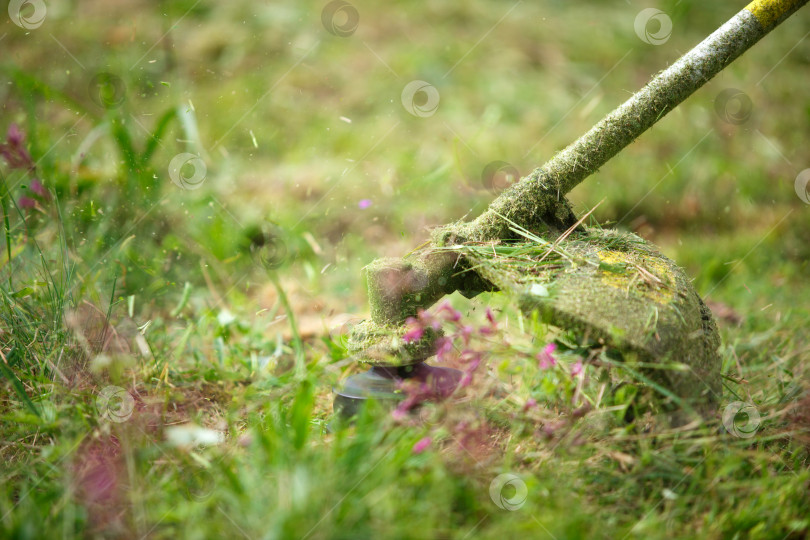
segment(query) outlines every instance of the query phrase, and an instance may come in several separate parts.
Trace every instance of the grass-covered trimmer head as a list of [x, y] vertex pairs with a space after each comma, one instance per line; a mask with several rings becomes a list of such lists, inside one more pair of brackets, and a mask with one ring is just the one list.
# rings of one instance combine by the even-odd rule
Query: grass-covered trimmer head
[[[513, 295], [525, 313], [539, 312], [546, 322], [578, 335], [582, 342], [612, 349], [631, 364], [640, 366], [640, 376], [649, 378], [676, 403], [704, 413], [713, 409], [720, 397], [719, 337], [712, 317], [682, 269], [636, 235], [582, 226], [564, 196], [809, 0], [755, 0], [559, 154], [501, 194], [481, 216], [471, 222], [459, 222], [434, 230], [430, 244], [402, 259], [380, 259], [366, 267], [372, 318], [353, 328], [349, 343], [350, 352], [373, 368], [369, 372], [351, 377], [336, 392], [335, 407], [350, 415], [364, 399], [398, 399], [397, 381], [413, 376], [433, 384], [437, 398], [451, 393], [458, 378], [454, 369], [429, 367], [423, 362], [433, 354], [436, 334], [427, 332], [417, 343], [403, 340], [406, 319], [431, 306], [444, 295], [457, 291], [469, 297], [492, 289]], [[672, 370], [653, 369], [664, 364], [681, 366]]]

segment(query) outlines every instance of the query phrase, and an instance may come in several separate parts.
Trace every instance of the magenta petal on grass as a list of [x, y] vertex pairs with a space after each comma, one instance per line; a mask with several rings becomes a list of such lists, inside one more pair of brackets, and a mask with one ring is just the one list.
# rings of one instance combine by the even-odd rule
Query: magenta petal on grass
[[583, 363], [581, 359], [578, 359], [573, 365], [571, 369], [571, 374], [572, 376], [576, 376], [582, 373], [583, 371]]
[[497, 324], [494, 316], [490, 308], [486, 308], [486, 317], [488, 321], [488, 326], [483, 326], [479, 328], [479, 333], [482, 335], [493, 335], [497, 329]]
[[445, 300], [445, 301], [441, 303], [439, 307], [437, 308], [436, 313], [446, 313], [445, 318], [450, 321], [456, 322], [460, 320], [462, 316], [461, 312], [453, 308], [449, 301]]
[[10, 124], [5, 143], [0, 143], [0, 154], [7, 162], [12, 169], [35, 170], [35, 165], [24, 145], [25, 136], [19, 129], [16, 124]]
[[358, 207], [361, 209], [365, 209], [371, 206], [372, 202], [370, 199], [363, 199], [358, 202]]
[[36, 204], [35, 200], [31, 198], [26, 196], [21, 196], [18, 201], [18, 207], [25, 209], [30, 209], [35, 208]]
[[423, 452], [431, 445], [432, 441], [431, 437], [425, 437], [421, 439], [416, 443], [415, 443], [412, 450], [414, 454], [419, 454]]
[[410, 343], [418, 341], [423, 337], [425, 329], [420, 326], [413, 326], [403, 335], [403, 339], [406, 343]]
[[445, 337], [441, 337], [436, 340], [436, 348], [435, 352], [438, 361], [444, 361], [446, 356], [447, 355], [453, 352], [453, 340], [449, 338]]
[[493, 329], [495, 328], [497, 323], [496, 322], [493, 314], [489, 306], [486, 310], [486, 317], [488, 320], [490, 324]]
[[429, 326], [438, 331], [441, 327], [441, 321], [431, 313], [422, 309], [418, 309], [418, 319], [425, 327]]
[[49, 198], [49, 194], [39, 179], [33, 178], [29, 185], [29, 189], [35, 194], [46, 200]]
[[460, 334], [465, 345], [468, 345], [471, 337], [475, 329], [471, 326], [465, 325], [460, 329]]
[[555, 357], [554, 359], [553, 353], [556, 349], [556, 344], [552, 343], [548, 343], [544, 348], [536, 357], [539, 363], [539, 367], [542, 369], [548, 369], [552, 367], [557, 363]]
[[9, 125], [7, 133], [7, 140], [10, 145], [20, 147], [26, 138], [19, 128], [15, 122]]

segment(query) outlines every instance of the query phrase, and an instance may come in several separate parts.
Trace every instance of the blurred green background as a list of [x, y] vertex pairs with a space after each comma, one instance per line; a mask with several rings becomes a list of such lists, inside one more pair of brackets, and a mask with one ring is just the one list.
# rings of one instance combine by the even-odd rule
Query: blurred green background
[[[487, 165], [500, 160], [524, 175], [558, 152], [744, 6], [738, 3], [689, 1], [397, 2], [267, 2], [50, 0], [39, 22], [34, 2], [22, 7], [29, 29], [0, 13], [0, 131], [19, 125], [48, 196], [36, 197], [30, 171], [3, 169], [10, 221], [2, 260], [6, 304], [0, 338], [6, 357], [15, 348], [26, 359], [6, 374], [2, 409], [7, 469], [1, 521], [8, 535], [33, 536], [51, 528], [127, 536], [171, 535], [189, 518], [217, 510], [214, 504], [177, 511], [160, 491], [149, 491], [120, 516], [93, 521], [61, 475], [47, 476], [57, 458], [43, 456], [33, 433], [57, 454], [104, 433], [94, 415], [64, 396], [82, 392], [88, 405], [101, 381], [136, 387], [159, 404], [162, 422], [216, 417], [237, 433], [271, 401], [285, 404], [260, 432], [282, 431], [297, 421], [322, 429], [329, 416], [329, 385], [355, 369], [344, 353], [340, 325], [368, 314], [361, 268], [379, 256], [402, 256], [428, 238], [428, 228], [483, 212], [508, 177], [486, 178]], [[810, 40], [806, 39], [810, 10], [795, 15], [570, 194], [580, 215], [600, 202], [594, 221], [637, 232], [686, 268], [720, 320], [724, 341], [724, 368], [749, 398], [776, 404], [800, 381], [808, 355], [810, 208], [797, 194], [793, 180], [810, 165]], [[441, 522], [442, 511], [455, 516], [441, 537], [465, 533], [490, 512], [485, 483], [468, 486], [440, 455], [412, 465], [408, 431], [385, 447], [369, 422], [359, 453], [396, 450], [402, 461], [372, 474], [381, 485], [414, 466], [411, 487], [379, 495], [391, 508], [375, 519], [365, 493], [341, 502], [341, 488], [366, 472], [356, 461], [334, 462], [328, 449], [309, 448], [302, 459], [264, 458], [249, 452], [215, 473], [228, 477], [217, 504], [242, 508], [250, 536], [263, 529], [262, 508], [249, 494], [262, 492], [273, 502], [276, 535], [326, 537], [418, 536]], [[650, 509], [657, 509], [647, 538], [666, 533], [667, 510], [655, 506], [661, 486], [639, 493], [627, 485], [616, 490], [639, 500], [622, 514], [612, 497], [576, 503], [595, 505], [616, 518], [599, 531], [578, 510], [557, 524], [559, 535], [622, 534]], [[248, 485], [255, 470], [292, 484], [326, 475], [325, 494], [306, 510]], [[144, 335], [149, 353], [131, 364], [119, 359], [90, 362], [109, 339], [99, 313], [124, 335]], [[659, 45], [648, 44], [633, 30], [637, 14], [646, 7], [660, 8], [672, 21], [672, 34]], [[161, 455], [143, 432], [125, 438], [129, 483]], [[421, 116], [408, 112], [402, 89], [416, 79], [432, 85], [439, 96], [438, 108]], [[755, 529], [769, 504], [758, 499], [744, 513], [715, 523], [714, 535]], [[525, 533], [537, 524], [502, 512], [474, 530], [485, 536]], [[691, 514], [681, 506], [675, 534], [687, 536], [689, 522], [714, 523], [710, 500]], [[350, 504], [366, 510], [327, 520], [326, 529], [306, 532], [332, 506]], [[258, 230], [271, 254], [272, 280], [250, 251]], [[261, 444], [300, 453], [304, 443], [277, 433]], [[807, 524], [789, 510], [773, 531], [807, 531]], [[309, 391], [284, 368], [304, 357], [308, 365]], [[470, 312], [486, 303], [509, 309], [493, 294], [473, 303], [452, 299]], [[184, 480], [151, 469], [168, 495]], [[534, 520], [552, 528], [560, 513], [550, 504]], [[197, 528], [189, 536], [234, 530], [220, 514], [213, 529]], [[408, 505], [427, 515], [421, 528], [408, 529]], [[85, 347], [74, 334], [102, 332], [97, 350]], [[60, 363], [61, 351], [78, 352], [73, 371]], [[172, 159], [186, 152], [200, 159], [173, 169]], [[44, 475], [29, 477], [29, 449]], [[435, 498], [454, 501], [429, 510], [420, 506]], [[18, 504], [28, 487], [44, 497]], [[296, 345], [289, 316], [293, 315], [304, 345]], [[587, 474], [570, 490], [591, 490]], [[287, 418], [291, 399], [305, 407]], [[16, 208], [24, 196], [36, 202], [33, 208]], [[177, 399], [189, 408], [166, 413]], [[411, 102], [422, 108], [428, 95], [421, 93]], [[72, 387], [59, 396], [53, 382]], [[531, 388], [511, 389], [524, 399]], [[179, 185], [197, 173], [196, 185]]]

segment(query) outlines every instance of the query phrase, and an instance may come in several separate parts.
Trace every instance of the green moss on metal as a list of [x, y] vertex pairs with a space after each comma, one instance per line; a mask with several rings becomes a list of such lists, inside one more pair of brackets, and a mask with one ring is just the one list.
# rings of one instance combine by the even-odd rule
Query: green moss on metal
[[[494, 264], [480, 255], [470, 255], [478, 265], [479, 271], [502, 290], [515, 296], [523, 312], [538, 311], [545, 322], [577, 334], [585, 341], [606, 346], [633, 355], [640, 361], [653, 364], [678, 363], [684, 366], [683, 370], [649, 369], [649, 376], [677, 395], [704, 404], [716, 403], [721, 394], [720, 382], [719, 337], [710, 312], [695, 291], [682, 269], [636, 235], [601, 229], [589, 229], [572, 235], [558, 246], [576, 258], [572, 260], [561, 259], [561, 264], [548, 265], [535, 274], [511, 269], [508, 264]], [[536, 282], [544, 286], [533, 287]]]
[[371, 311], [371, 319], [353, 328], [348, 348], [364, 362], [381, 365], [408, 365], [424, 359], [433, 353], [433, 341], [437, 336], [432, 332], [427, 332], [422, 340], [413, 344], [405, 344], [402, 340], [405, 330], [404, 324], [408, 317], [415, 317], [420, 309], [427, 309], [443, 296], [458, 290], [470, 297], [486, 290], [493, 290], [493, 286], [484, 280], [476, 272], [471, 272], [461, 254], [441, 250], [428, 249], [418, 251], [405, 258], [385, 258], [376, 260], [366, 267], [369, 300]]
[[443, 296], [458, 290], [469, 296], [493, 288], [475, 273], [469, 271], [466, 263], [459, 253], [428, 249], [417, 252], [406, 258], [385, 258], [376, 260], [366, 267], [368, 290], [372, 320], [379, 324], [386, 325], [399, 324], [418, 313], [418, 309], [427, 309]]
[[505, 218], [520, 225], [536, 235], [554, 238], [577, 222], [576, 218], [568, 202], [562, 195], [552, 177], [542, 169], [537, 169], [509, 188], [492, 203], [487, 211], [472, 222], [458, 222], [436, 229], [432, 235], [433, 242], [440, 247], [471, 241], [484, 241], [514, 238], [515, 234], [510, 229], [510, 224]]
[[352, 330], [348, 344], [349, 353], [362, 363], [385, 366], [399, 366], [416, 364], [426, 359], [435, 353], [435, 340], [442, 335], [441, 332], [428, 327], [421, 339], [413, 342], [406, 342], [403, 337], [408, 328], [402, 324], [380, 324], [370, 320], [366, 320], [355, 326]]

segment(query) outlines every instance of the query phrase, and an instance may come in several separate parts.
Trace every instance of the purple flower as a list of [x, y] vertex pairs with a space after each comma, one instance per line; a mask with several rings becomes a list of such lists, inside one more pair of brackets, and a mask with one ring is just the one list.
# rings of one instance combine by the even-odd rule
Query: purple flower
[[420, 321], [414, 318], [410, 317], [406, 321], [409, 327], [407, 331], [403, 336], [403, 340], [407, 343], [410, 343], [418, 341], [424, 336], [425, 328]]
[[11, 124], [8, 129], [6, 143], [0, 143], [0, 154], [12, 169], [21, 169], [31, 171], [35, 170], [35, 165], [30, 155], [24, 146], [25, 137], [16, 124]]
[[486, 317], [488, 321], [489, 325], [480, 327], [478, 332], [482, 335], [489, 335], [494, 334], [497, 329], [497, 324], [495, 320], [494, 316], [490, 308], [486, 308]]
[[435, 330], [439, 330], [441, 327], [441, 321], [434, 317], [430, 312], [420, 309], [419, 308], [418, 314], [418, 318], [421, 324], [425, 327], [431, 326]]
[[413, 454], [419, 454], [423, 452], [430, 446], [432, 442], [431, 438], [426, 436], [415, 443], [412, 450]]
[[399, 385], [399, 388], [404, 391], [407, 396], [391, 413], [394, 419], [400, 421], [405, 419], [410, 410], [424, 402], [434, 398], [436, 394], [427, 383], [412, 381], [410, 382], [404, 382]]
[[583, 371], [583, 364], [582, 359], [578, 359], [573, 365], [571, 369], [571, 375], [574, 376], [580, 375]]
[[18, 206], [23, 209], [31, 209], [35, 208], [36, 204], [35, 200], [31, 198], [26, 196], [22, 196], [18, 201]]
[[437, 314], [445, 313], [445, 319], [451, 321], [456, 322], [460, 320], [462, 316], [461, 312], [454, 309], [451, 305], [449, 301], [446, 300], [440, 304], [436, 311]]
[[555, 422], [550, 422], [541, 427], [541, 432], [544, 437], [549, 440], [553, 439], [557, 432], [561, 429], [565, 427], [565, 423], [561, 421]]
[[462, 388], [469, 386], [472, 382], [473, 378], [475, 372], [481, 364], [483, 359], [482, 353], [474, 350], [466, 349], [460, 354], [459, 361], [466, 364], [462, 378], [458, 386]]
[[50, 195], [49, 193], [39, 179], [33, 178], [28, 187], [33, 193], [46, 200], [50, 199]]
[[493, 329], [497, 326], [494, 316], [489, 306], [486, 310], [486, 316], [490, 324]]
[[556, 344], [552, 343], [548, 343], [544, 348], [536, 357], [539, 362], [540, 369], [548, 369], [556, 365], [556, 360], [552, 353], [556, 350]]
[[445, 337], [441, 337], [436, 340], [436, 355], [438, 361], [444, 361], [446, 355], [452, 353], [453, 349], [453, 340], [449, 338]]
[[523, 407], [523, 411], [525, 412], [537, 406], [537, 401], [533, 398], [529, 398], [526, 402]]
[[10, 145], [21, 146], [24, 141], [24, 134], [21, 132], [16, 124], [12, 123], [9, 127], [7, 134], [7, 140]]
[[365, 209], [371, 206], [372, 202], [370, 199], [363, 199], [358, 202], [358, 207], [361, 209]]
[[482, 358], [482, 354], [480, 352], [469, 349], [465, 349], [461, 354], [460, 361], [466, 364], [473, 365], [473, 369], [477, 368], [480, 363]]
[[465, 346], [469, 344], [471, 336], [474, 330], [472, 326], [465, 325], [461, 328], [460, 333]]

